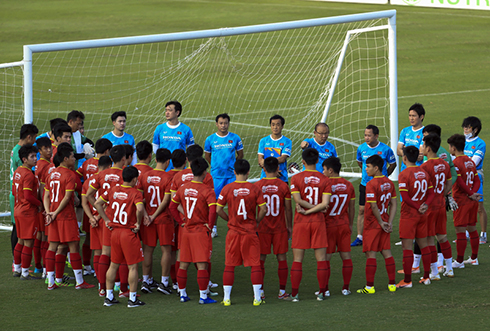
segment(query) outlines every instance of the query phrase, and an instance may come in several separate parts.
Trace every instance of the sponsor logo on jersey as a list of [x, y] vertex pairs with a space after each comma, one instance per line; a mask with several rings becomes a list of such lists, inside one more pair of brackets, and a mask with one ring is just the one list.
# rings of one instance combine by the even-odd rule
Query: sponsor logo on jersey
[[446, 160], [448, 156], [446, 155], [448, 154], [444, 153], [438, 156], [440, 157], [440, 158], [444, 160]]
[[439, 172], [443, 172], [446, 168], [445, 164], [438, 164], [440, 165], [435, 165], [434, 168], [434, 172], [438, 173]]
[[216, 149], [222, 149], [231, 148], [232, 146], [232, 144], [217, 144], [213, 146]]
[[120, 180], [120, 176], [115, 174], [106, 174], [104, 178], [104, 181], [107, 182], [118, 182]]
[[184, 190], [184, 195], [187, 196], [197, 197], [198, 195], [198, 191], [194, 189], [190, 188]]
[[147, 181], [148, 184], [157, 184], [161, 182], [161, 178], [157, 176], [148, 176]]
[[468, 169], [474, 168], [474, 163], [471, 161], [467, 161], [465, 162], [464, 163], [465, 167]]
[[406, 188], [406, 183], [399, 183], [399, 188]]
[[58, 172], [55, 172], [51, 173], [51, 177], [50, 175], [51, 180], [55, 179], [59, 179], [61, 178], [61, 174]]
[[194, 175], [191, 173], [187, 173], [189, 174], [183, 174], [181, 178], [183, 182], [192, 181], [194, 179]]
[[126, 200], [128, 198], [128, 194], [124, 192], [114, 192], [113, 197], [114, 200]]
[[85, 169], [89, 172], [97, 171], [98, 169], [97, 165], [93, 164], [89, 164], [88, 166], [87, 164], [87, 169]]
[[309, 177], [305, 177], [304, 179], [304, 183], [307, 184], [319, 184], [320, 182], [320, 178], [313, 176]]
[[278, 192], [278, 187], [275, 185], [266, 185], [268, 186], [263, 186], [262, 189], [263, 193], [274, 193]]
[[380, 185], [381, 192], [382, 191], [387, 191], [391, 189], [391, 184], [389, 183], [384, 183]]
[[347, 190], [347, 185], [340, 183], [341, 184], [332, 185], [332, 192], [343, 192]]
[[21, 179], [21, 175], [19, 173], [15, 173], [14, 179], [19, 180]]
[[374, 193], [367, 193], [366, 196], [368, 198], [374, 198]]
[[222, 200], [223, 198], [224, 197], [220, 194], [218, 198], [218, 200]]
[[291, 186], [291, 190], [295, 188], [295, 185], [293, 183]]
[[425, 172], [419, 171], [421, 172], [416, 172], [414, 173], [415, 179], [422, 179], [426, 178], [426, 176]]
[[235, 189], [233, 192], [233, 193], [235, 197], [238, 196], [248, 196], [250, 194], [250, 190], [246, 188], [238, 188], [240, 189]]
[[162, 136], [161, 139], [164, 140], [170, 141], [171, 140], [180, 142], [182, 140], [181, 137], [173, 136]]

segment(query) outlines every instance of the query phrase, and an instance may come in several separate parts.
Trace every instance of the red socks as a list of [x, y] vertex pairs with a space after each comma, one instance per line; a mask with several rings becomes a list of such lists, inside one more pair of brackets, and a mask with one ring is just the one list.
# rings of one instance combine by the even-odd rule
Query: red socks
[[90, 245], [88, 245], [84, 243], [82, 246], [83, 265], [85, 266], [89, 266], [91, 264], [92, 250], [90, 249]]
[[100, 255], [94, 255], [94, 269], [96, 273], [97, 277], [98, 275], [98, 271], [99, 263]]
[[24, 245], [17, 243], [14, 249], [14, 264], [20, 265], [21, 263], [22, 257], [22, 253]]
[[55, 256], [55, 272], [56, 270], [55, 277], [58, 279], [62, 279], [63, 277], [64, 272], [65, 268], [66, 256], [67, 255], [57, 254]]
[[34, 241], [33, 254], [34, 255], [35, 267], [38, 269], [42, 269], [42, 265], [41, 248], [41, 240], [40, 240], [36, 238]]
[[25, 269], [30, 267], [30, 265], [32, 260], [32, 256], [33, 248], [31, 247], [23, 246], [21, 260], [21, 267]]
[[121, 285], [120, 286], [121, 292], [125, 292], [128, 291], [128, 278], [129, 272], [128, 265], [126, 264], [121, 264], [119, 267], [119, 273]]
[[287, 260], [283, 260], [285, 261], [279, 261], [278, 266], [278, 273], [280, 289], [283, 290], [287, 289], [286, 288], [287, 281], [288, 275], [288, 267]]
[[421, 249], [423, 266], [424, 268], [424, 273], [423, 278], [429, 278], [430, 274], [431, 258], [431, 251], [428, 245], [426, 247]]
[[73, 270], [80, 270], [83, 268], [82, 265], [81, 257], [79, 253], [70, 253], [70, 257], [71, 263]]
[[479, 238], [477, 230], [469, 233], [470, 237], [470, 243], [472, 252], [471, 259], [476, 259], [478, 255], [479, 245]]
[[[260, 261], [260, 266], [262, 274], [262, 284], [261, 282], [262, 286], [264, 284], [265, 270], [265, 261], [261, 260]], [[263, 287], [262, 288], [263, 290]]]
[[179, 268], [177, 274], [177, 280], [179, 288], [180, 289], [184, 289], [186, 288], [187, 280], [187, 270], [184, 270]]
[[251, 269], [251, 281], [253, 285], [260, 285], [263, 279], [261, 267], [259, 266], [252, 266]]
[[53, 251], [47, 250], [45, 257], [46, 263], [46, 271], [49, 272], [54, 272], [55, 270], [55, 257], [56, 253]]
[[428, 246], [430, 251], [431, 257], [431, 264], [433, 263], [437, 263], [437, 250], [435, 245], [430, 245], [432, 246]]
[[223, 286], [232, 286], [234, 283], [234, 271], [235, 267], [231, 266], [225, 266], [225, 267], [223, 275]]
[[301, 282], [302, 276], [302, 263], [300, 262], [293, 262], [291, 270], [291, 276], [292, 296], [296, 296], [298, 294], [299, 286]]
[[200, 292], [201, 291], [207, 290], [207, 288], [209, 280], [209, 275], [208, 270], [198, 270], [197, 273], [197, 280]]
[[370, 287], [374, 286], [374, 280], [377, 267], [377, 262], [375, 258], [368, 258], [366, 261], [366, 270], [365, 268], [366, 276], [366, 285]]
[[464, 255], [467, 244], [467, 242], [465, 232], [460, 232], [462, 233], [457, 233], [456, 245], [457, 251], [457, 261], [458, 263], [462, 263], [464, 260]]
[[403, 250], [403, 263], [404, 277], [404, 281], [409, 284], [412, 280], [411, 279], [412, 267], [414, 259], [414, 255], [412, 250]]
[[452, 256], [451, 246], [449, 242], [450, 241], [445, 241], [444, 243], [440, 243], [441, 251], [444, 257], [444, 259], [448, 259], [453, 257]]
[[100, 285], [100, 289], [106, 289], [106, 274], [109, 268], [110, 264], [110, 257], [106, 255], [102, 254], [103, 255], [100, 255], [99, 263], [99, 267], [97, 271], [97, 277]]
[[172, 264], [170, 270], [170, 276], [172, 280], [172, 283], [175, 284], [177, 283], [176, 272], [176, 265], [174, 264]]
[[392, 257], [385, 259], [385, 263], [386, 269], [388, 275], [389, 283], [390, 285], [394, 285], [395, 283], [396, 267], [394, 258], [392, 255]]
[[327, 285], [328, 280], [330, 272], [330, 267], [328, 262], [326, 261], [317, 261], [317, 277], [319, 285], [319, 289], [320, 293], [324, 293], [326, 291]]
[[47, 241], [43, 241], [41, 244], [41, 252], [43, 264], [44, 269], [46, 267], [46, 263], [45, 259], [47, 250], [49, 245], [49, 242]]

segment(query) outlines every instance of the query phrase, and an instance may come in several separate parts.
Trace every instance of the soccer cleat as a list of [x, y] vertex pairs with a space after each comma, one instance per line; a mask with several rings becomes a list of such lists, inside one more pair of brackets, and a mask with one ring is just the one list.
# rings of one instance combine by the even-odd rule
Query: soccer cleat
[[444, 277], [452, 278], [454, 277], [454, 273], [453, 270], [446, 270], [443, 274]]
[[105, 297], [106, 295], [106, 290], [104, 289], [100, 289], [98, 290], [99, 294], [99, 297]]
[[112, 300], [110, 300], [106, 297], [104, 301], [103, 306], [104, 306], [108, 307], [114, 305], [114, 304], [118, 304], [120, 303], [114, 296]]
[[42, 274], [43, 273], [43, 269], [41, 267], [40, 269], [36, 268], [35, 268], [33, 272], [34, 273], [38, 273]]
[[[420, 272], [420, 267], [415, 267], [417, 268], [412, 268], [412, 274], [419, 274]], [[404, 270], [402, 269], [400, 270], [398, 270], [397, 273], [402, 274], [404, 274]]]
[[150, 288], [153, 289], [157, 289], [160, 285], [160, 283], [156, 282], [152, 279], [151, 282], [149, 282], [147, 283]]
[[285, 301], [298, 302], [299, 302], [299, 294], [295, 295], [297, 296], [293, 296], [291, 295], [284, 299]]
[[208, 294], [208, 296], [212, 297], [220, 295], [219, 294], [219, 293], [211, 291], [209, 291]]
[[[120, 298], [128, 298], [130, 297], [130, 293], [128, 289], [127, 291], [124, 292], [120, 292], [119, 295]], [[137, 293], [137, 297], [140, 297], [139, 293], [138, 295]]]
[[14, 271], [13, 273], [13, 277], [20, 277], [21, 276], [21, 272], [18, 272]]
[[421, 277], [421, 279], [419, 281], [420, 284], [429, 285], [431, 284], [431, 282], [430, 278], [425, 278]]
[[49, 290], [53, 290], [59, 288], [59, 287], [56, 283], [51, 286], [50, 287], [49, 284], [47, 289]]
[[466, 268], [465, 267], [464, 262], [459, 263], [459, 262], [455, 260], [454, 262], [453, 260], [452, 267], [454, 269]]
[[291, 295], [289, 294], [285, 292], [286, 293], [281, 294], [280, 292], [278, 295], [278, 299], [285, 299], [289, 297]]
[[33, 280], [42, 279], [39, 277], [35, 276], [31, 274], [26, 275], [28, 276], [22, 276], [21, 274], [20, 279], [21, 280]]
[[412, 282], [410, 282], [408, 283], [403, 280], [401, 280], [396, 286], [396, 288], [412, 288]]
[[360, 246], [362, 246], [363, 242], [362, 240], [357, 237], [356, 238], [351, 244], [351, 247]]
[[90, 267], [92, 266], [85, 266], [83, 270], [83, 276], [87, 276], [93, 274], [94, 272], [94, 270]]
[[166, 295], [169, 295], [173, 293], [171, 287], [169, 286], [165, 287], [162, 283], [158, 285], [157, 290], [157, 291]]
[[375, 289], [374, 286], [369, 289], [368, 290], [367, 286], [366, 286], [361, 289], [357, 290], [357, 293], [364, 294], [373, 294], [375, 293]]
[[265, 301], [263, 300], [258, 300], [254, 299], [253, 304], [253, 306], [259, 306], [265, 303]]
[[463, 261], [464, 264], [468, 264], [470, 265], [477, 266], [479, 265], [478, 258], [473, 259], [472, 260], [471, 255], [468, 259]]
[[348, 289], [344, 289], [341, 291], [342, 295], [346, 296], [351, 294], [351, 291]]
[[70, 283], [67, 281], [62, 280], [64, 281], [57, 283], [56, 281], [55, 284], [59, 287], [71, 287], [75, 285], [71, 283]]
[[480, 236], [479, 243], [480, 245], [488, 243], [487, 242], [487, 238], [483, 236]]
[[218, 286], [218, 284], [216, 283], [214, 283], [211, 281], [210, 280], [208, 284], [209, 288], [217, 288]]
[[146, 304], [138, 299], [137, 299], [134, 301], [128, 300], [128, 302], [127, 307], [131, 308], [138, 307], [145, 305]]
[[263, 290], [261, 290], [261, 299], [264, 300], [265, 298], [265, 291]]
[[75, 287], [77, 290], [82, 289], [88, 289], [93, 288], [96, 286], [91, 284], [90, 284], [84, 281], [83, 283], [79, 284], [78, 283]]
[[211, 237], [213, 238], [218, 237], [217, 228], [218, 227], [214, 226], [211, 233]]
[[172, 289], [177, 291], [178, 294], [178, 284], [176, 283], [172, 285]]
[[444, 273], [445, 267], [441, 265], [441, 266], [438, 267], [438, 272], [440, 273]]
[[390, 292], [395, 292], [397, 288], [395, 284], [390, 284], [389, 283], [388, 288]]
[[200, 298], [199, 303], [200, 304], [208, 304], [217, 303], [217, 301], [212, 299], [208, 297], [205, 299]]
[[399, 241], [394, 244], [397, 246], [401, 246], [402, 245], [402, 241]]
[[317, 301], [323, 301], [325, 298], [323, 293], [319, 293], [317, 296]]
[[149, 286], [147, 282], [143, 282], [141, 286], [141, 290], [142, 292], [147, 294], [152, 293], [151, 287]]
[[229, 300], [224, 300], [220, 303], [223, 304], [225, 306], [231, 306], [231, 300], [227, 299]]
[[187, 296], [181, 296], [180, 298], [180, 302], [183, 303], [187, 302], [191, 299]]
[[48, 278], [47, 277], [47, 273], [43, 271], [41, 278], [44, 279]]
[[115, 285], [114, 287], [114, 291], [117, 292], [121, 291], [120, 290], [120, 285]]
[[441, 280], [441, 278], [438, 272], [437, 274], [433, 275], [435, 274], [430, 274], [429, 278], [430, 278], [431, 281], [436, 281]]
[[68, 273], [64, 273], [62, 278], [63, 280], [64, 281], [73, 280], [76, 278], [74, 277], [69, 276], [69, 274]]

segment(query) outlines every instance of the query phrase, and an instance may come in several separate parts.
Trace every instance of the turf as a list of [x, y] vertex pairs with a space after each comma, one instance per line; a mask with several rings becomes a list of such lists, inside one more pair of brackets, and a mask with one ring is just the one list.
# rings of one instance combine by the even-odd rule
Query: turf
[[[461, 133], [462, 118], [471, 115], [479, 116], [483, 123], [482, 139], [489, 141], [489, 131], [485, 129], [490, 116], [487, 110], [489, 85], [488, 80], [490, 56], [487, 32], [490, 26], [490, 12], [470, 11], [283, 0], [245, 1], [86, 1], [6, 1], [0, 3], [1, 52], [0, 63], [18, 61], [22, 59], [22, 45], [28, 44], [197, 30], [285, 21], [390, 9], [397, 9], [399, 121], [400, 129], [408, 125], [407, 110], [412, 103], [421, 102], [427, 109], [426, 124], [437, 123], [443, 128], [443, 141], [454, 133]], [[334, 329], [458, 329], [474, 327], [485, 328], [488, 292], [484, 284], [489, 271], [487, 245], [480, 246], [480, 266], [456, 271], [456, 277], [425, 286], [416, 284], [413, 289], [388, 293], [383, 260], [378, 256], [378, 269], [375, 285], [378, 293], [372, 296], [352, 295], [348, 297], [341, 296], [341, 264], [337, 255], [333, 259], [330, 286], [333, 296], [323, 302], [317, 302], [312, 294], [317, 288], [314, 257], [311, 251], [307, 253], [300, 293], [301, 301], [295, 305], [275, 299], [277, 279], [276, 263], [271, 256], [266, 266], [266, 284], [267, 305], [253, 308], [249, 268], [236, 268], [236, 285], [232, 294], [232, 306], [227, 309], [219, 305], [201, 306], [197, 304], [197, 286], [194, 269], [190, 271], [188, 286], [192, 302], [180, 304], [175, 296], [167, 297], [157, 294], [141, 295], [148, 305], [135, 311], [120, 307], [103, 308], [94, 290], [79, 291], [69, 288], [48, 292], [43, 284], [35, 281], [22, 283], [10, 275], [9, 233], [0, 233], [1, 264], [0, 291], [3, 295], [2, 329], [67, 329], [71, 328], [106, 329], [141, 327], [156, 329], [251, 329], [278, 329], [322, 327]], [[220, 284], [223, 270], [225, 223], [219, 222], [220, 236], [214, 240], [213, 272], [212, 279]], [[354, 274], [350, 289], [354, 290], [364, 285], [364, 256], [358, 246], [353, 249]], [[397, 269], [401, 268], [402, 253], [399, 246], [393, 246]], [[448, 225], [451, 239], [455, 238], [453, 229]], [[396, 228], [391, 243], [397, 241]]]

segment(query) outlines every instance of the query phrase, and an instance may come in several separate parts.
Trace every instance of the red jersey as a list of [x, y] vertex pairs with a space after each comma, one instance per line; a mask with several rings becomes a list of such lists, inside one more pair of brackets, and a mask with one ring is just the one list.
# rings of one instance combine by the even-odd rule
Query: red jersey
[[95, 181], [89, 186], [98, 191], [100, 197], [106, 191], [107, 191], [113, 187], [121, 185], [123, 182], [122, 173], [122, 169], [113, 167], [102, 171], [95, 176]]
[[[84, 182], [82, 187], [82, 191], [81, 195], [84, 196], [86, 196], [86, 194], [90, 185], [96, 182], [96, 174], [94, 174], [94, 175]], [[89, 203], [87, 203], [91, 206], [92, 214], [93, 216], [98, 215], [98, 213], [96, 209]], [[95, 200], [99, 199], [98, 198], [98, 190], [95, 194]]]
[[446, 181], [452, 179], [449, 164], [441, 158], [433, 158], [428, 160], [420, 166], [425, 170], [428, 174], [434, 188], [434, 198], [429, 208], [433, 210], [445, 208], [445, 198], [443, 194], [446, 185]]
[[18, 215], [22, 215], [28, 217], [37, 217], [38, 211], [38, 207], [32, 204], [24, 198], [24, 190], [30, 190], [35, 197], [37, 197], [38, 185], [38, 180], [30, 169], [24, 166], [19, 166], [15, 172], [14, 172], [12, 184], [12, 193], [15, 198], [14, 212]]
[[137, 163], [133, 166], [136, 167], [139, 173], [139, 177], [141, 177], [142, 174], [144, 174], [149, 171], [153, 170], [154, 169], [150, 166], [146, 164], [142, 163]]
[[172, 201], [178, 204], [182, 204], [184, 211], [185, 219], [185, 228], [189, 231], [207, 231], [207, 227], [205, 227], [209, 220], [209, 207], [216, 204], [216, 200], [214, 190], [204, 183], [192, 181], [183, 185], [177, 190], [176, 194], [172, 199]]
[[349, 204], [351, 200], [355, 200], [355, 191], [352, 183], [345, 179], [340, 177], [330, 177], [327, 186], [327, 195], [330, 195], [330, 200], [328, 209], [325, 215], [326, 227], [333, 227], [343, 225], [349, 225], [349, 213], [348, 215]]
[[366, 200], [364, 222], [364, 229], [382, 229], [373, 213], [370, 203], [376, 203], [377, 207], [384, 222], [389, 222], [389, 216], [388, 209], [391, 199], [396, 199], [396, 191], [393, 182], [385, 176], [376, 176], [366, 184]]
[[50, 162], [53, 163], [54, 156], [56, 155], [57, 151], [57, 144], [56, 146], [53, 142], [52, 147], [52, 156]]
[[229, 214], [228, 228], [236, 231], [240, 233], [254, 233], [258, 230], [256, 218], [256, 214], [257, 206], [261, 206], [266, 204], [266, 202], [259, 187], [248, 182], [236, 181], [225, 186], [222, 190], [217, 202], [217, 205], [223, 207], [228, 203], [228, 216]]
[[[50, 212], [56, 211], [64, 197], [66, 192], [72, 191], [74, 192], [77, 188], [77, 177], [74, 171], [62, 166], [59, 166], [53, 170], [49, 176], [44, 189], [50, 193]], [[66, 207], [60, 212], [56, 218], [56, 221], [77, 221], [74, 205], [74, 200], [75, 194], [73, 193]]]
[[106, 191], [101, 195], [101, 199], [105, 201], [110, 206], [106, 210], [107, 215], [110, 220], [109, 225], [114, 228], [127, 228], [131, 229], [136, 227], [137, 219], [136, 213], [138, 204], [143, 204], [143, 196], [140, 191], [133, 187], [121, 185], [117, 185]]
[[80, 166], [76, 172], [85, 180], [89, 179], [92, 176], [98, 172], [98, 166], [99, 158], [94, 157], [87, 160]]
[[[174, 174], [173, 180], [171, 186], [171, 192], [174, 193], [178, 190], [178, 188], [184, 184], [184, 183], [192, 181], [194, 178], [194, 176], [191, 169], [190, 168], [182, 170], [175, 175]], [[213, 179], [211, 175], [207, 173], [203, 181], [203, 183], [214, 189]]]
[[[455, 168], [458, 177], [461, 177], [463, 181], [471, 190], [475, 192], [477, 188], [472, 186], [474, 186], [474, 178], [478, 175], [476, 170], [476, 166], [472, 159], [465, 155], [457, 156], [453, 161]], [[466, 192], [456, 181], [453, 185], [452, 190], [454, 198], [458, 205], [463, 205], [469, 203], [473, 203], [473, 201], [468, 198], [468, 194]]]
[[280, 179], [276, 178], [263, 178], [255, 184], [261, 191], [267, 205], [267, 214], [259, 224], [258, 228], [258, 232], [263, 233], [268, 233], [272, 234], [277, 233], [281, 233], [287, 231], [285, 219], [285, 200], [291, 200], [291, 194], [288, 185]]
[[[304, 200], [315, 206], [322, 202], [322, 195], [328, 193], [327, 189], [328, 179], [322, 174], [315, 170], [305, 170], [295, 175], [291, 179], [291, 194], [299, 193], [302, 200]], [[325, 220], [323, 213], [319, 212], [305, 216], [295, 211], [294, 223], [324, 222]]]
[[36, 167], [35, 174], [41, 184], [45, 185], [47, 178], [47, 177], [55, 168], [54, 164], [47, 160], [42, 158], [40, 158], [37, 162]]
[[[406, 191], [412, 200], [418, 204], [423, 204], [427, 199], [427, 194], [428, 190], [433, 188], [430, 178], [427, 172], [423, 170], [420, 166], [409, 166], [399, 174], [399, 191], [401, 192]], [[405, 201], [402, 201], [401, 210], [401, 218], [419, 217], [420, 213], [415, 209], [406, 204]]]
[[[150, 216], [154, 214], [163, 200], [165, 194], [170, 194], [170, 188], [173, 177], [174, 174], [163, 170], [155, 169], [155, 170], [148, 171], [139, 177], [139, 190], [143, 192], [143, 195], [146, 202], [145, 207], [147, 212]], [[168, 207], [161, 213], [160, 213], [154, 221], [155, 224], [174, 224]]]

